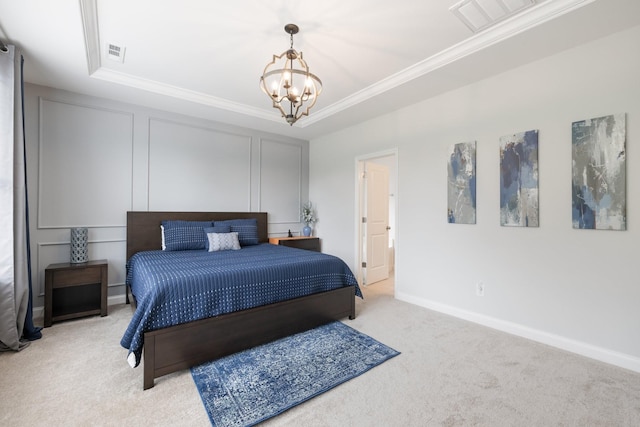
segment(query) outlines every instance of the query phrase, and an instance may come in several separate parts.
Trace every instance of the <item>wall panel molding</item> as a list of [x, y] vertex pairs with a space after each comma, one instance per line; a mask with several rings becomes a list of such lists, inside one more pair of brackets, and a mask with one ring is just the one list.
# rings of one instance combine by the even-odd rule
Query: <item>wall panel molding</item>
[[[42, 307], [44, 300], [44, 271], [48, 265], [69, 261], [69, 227], [89, 227], [89, 259], [109, 259], [109, 302], [124, 300], [126, 228], [126, 212], [132, 210], [264, 211], [269, 208], [269, 234], [284, 236], [289, 228], [296, 235], [300, 230], [298, 214], [300, 202], [308, 197], [309, 142], [285, 136], [266, 134], [247, 128], [40, 86], [27, 83], [25, 93], [25, 118], [28, 164], [30, 171], [29, 192], [33, 220], [31, 224], [34, 307]], [[271, 179], [284, 168], [285, 186], [280, 185], [281, 179]], [[282, 206], [290, 206], [287, 217], [281, 218]]]
[[133, 114], [129, 112], [40, 97], [39, 102], [38, 177], [38, 228], [68, 228], [77, 226], [96, 227], [120, 227], [125, 225], [125, 216], [121, 213], [131, 209], [132, 197], [133, 151]]
[[252, 138], [250, 134], [239, 132], [231, 132], [211, 127], [152, 117], [149, 121], [149, 210], [226, 210], [249, 211], [251, 207], [251, 156]]
[[262, 138], [260, 142], [260, 209], [270, 213], [270, 224], [300, 224], [300, 209], [302, 202], [302, 163], [303, 150], [301, 145], [270, 139]]

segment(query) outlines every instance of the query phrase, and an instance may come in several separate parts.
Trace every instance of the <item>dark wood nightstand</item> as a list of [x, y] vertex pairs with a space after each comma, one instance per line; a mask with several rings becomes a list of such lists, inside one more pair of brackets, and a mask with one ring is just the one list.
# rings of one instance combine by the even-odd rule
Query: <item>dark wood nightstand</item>
[[103, 316], [107, 316], [107, 300], [108, 266], [107, 260], [96, 260], [77, 264], [66, 263], [54, 264], [49, 265], [45, 271], [45, 307], [44, 326], [49, 327], [55, 321], [65, 320], [79, 317], [99, 314]]
[[321, 251], [319, 237], [294, 236], [296, 237], [277, 237], [269, 238], [269, 243], [276, 245], [280, 245], [319, 252]]

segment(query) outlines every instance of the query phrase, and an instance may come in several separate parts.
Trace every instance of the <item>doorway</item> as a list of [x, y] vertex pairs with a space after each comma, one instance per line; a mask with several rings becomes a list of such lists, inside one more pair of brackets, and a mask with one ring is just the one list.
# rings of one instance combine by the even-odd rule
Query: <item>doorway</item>
[[358, 230], [356, 242], [358, 264], [358, 281], [366, 286], [376, 283], [382, 283], [386, 286], [390, 283], [395, 283], [395, 256], [398, 245], [397, 236], [397, 149], [386, 151], [358, 157], [356, 160], [358, 204], [357, 215]]

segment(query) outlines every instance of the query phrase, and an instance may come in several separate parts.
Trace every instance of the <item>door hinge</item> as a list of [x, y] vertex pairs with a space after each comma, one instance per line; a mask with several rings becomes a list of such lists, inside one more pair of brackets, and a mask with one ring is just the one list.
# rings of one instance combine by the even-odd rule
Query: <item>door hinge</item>
[[367, 267], [367, 263], [366, 262], [362, 262], [362, 267], [365, 268]]
[[362, 223], [367, 223], [367, 218], [366, 217], [362, 217]]

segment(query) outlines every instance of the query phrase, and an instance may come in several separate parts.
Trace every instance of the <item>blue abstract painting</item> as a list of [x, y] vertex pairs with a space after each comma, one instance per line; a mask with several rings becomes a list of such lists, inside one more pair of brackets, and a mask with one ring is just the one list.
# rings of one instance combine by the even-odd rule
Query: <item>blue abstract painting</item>
[[470, 142], [468, 143], [459, 143], [454, 145], [448, 164], [448, 208], [447, 217], [449, 223], [468, 224], [476, 224], [476, 142]]
[[572, 217], [573, 227], [579, 229], [595, 229], [626, 230], [626, 115], [622, 113], [572, 123]]
[[538, 130], [531, 130], [526, 132], [500, 137], [500, 222], [502, 226], [539, 227], [538, 158]]

